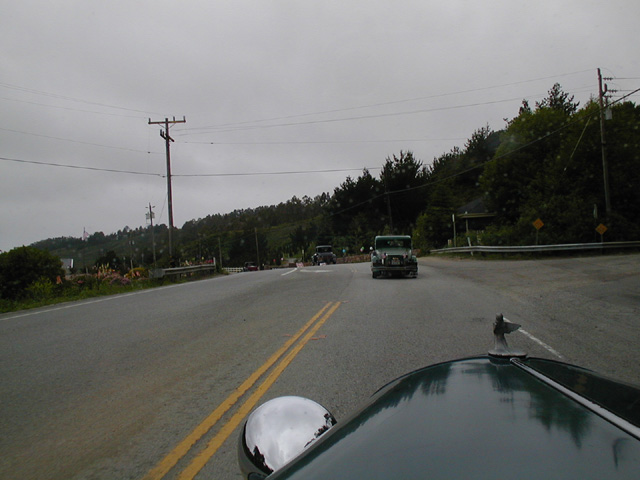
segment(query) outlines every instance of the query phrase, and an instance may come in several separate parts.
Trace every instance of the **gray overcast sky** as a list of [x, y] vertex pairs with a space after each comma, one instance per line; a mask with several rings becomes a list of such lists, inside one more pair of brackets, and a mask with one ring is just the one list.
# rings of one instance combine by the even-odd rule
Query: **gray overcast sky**
[[523, 97], [533, 105], [557, 81], [583, 105], [597, 90], [597, 68], [615, 79], [609, 87], [628, 91], [640, 87], [640, 2], [634, 0], [375, 1], [235, 0], [222, 1], [72, 0], [0, 0], [0, 108], [0, 251], [58, 236], [81, 237], [84, 229], [90, 234], [144, 226], [147, 204], [155, 205], [156, 223], [168, 224], [165, 152], [159, 126], [147, 122], [185, 116], [188, 122], [171, 127], [174, 216], [175, 225], [212, 214], [284, 202], [291, 198], [330, 193], [350, 175], [355, 179], [366, 166], [376, 175], [387, 157], [408, 149], [425, 164], [468, 139], [479, 127], [503, 128], [505, 119], [516, 116]]

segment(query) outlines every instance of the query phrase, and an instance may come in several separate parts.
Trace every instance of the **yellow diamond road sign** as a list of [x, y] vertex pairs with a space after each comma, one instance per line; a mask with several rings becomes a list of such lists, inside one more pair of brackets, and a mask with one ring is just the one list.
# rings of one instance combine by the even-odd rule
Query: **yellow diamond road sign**
[[602, 224], [601, 224], [596, 227], [596, 231], [601, 235], [602, 235], [608, 230], [606, 226]]
[[538, 218], [537, 220], [533, 222], [533, 226], [538, 230], [542, 228], [544, 225], [543, 221], [542, 220]]

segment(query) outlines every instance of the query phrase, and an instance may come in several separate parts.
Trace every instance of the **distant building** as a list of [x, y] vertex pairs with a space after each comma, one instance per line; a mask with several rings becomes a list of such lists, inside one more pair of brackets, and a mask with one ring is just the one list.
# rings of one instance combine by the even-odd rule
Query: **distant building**
[[481, 196], [467, 204], [457, 209], [456, 217], [461, 220], [465, 220], [466, 233], [472, 230], [483, 230], [491, 224], [493, 218], [496, 214], [487, 210], [487, 209]]
[[74, 266], [74, 260], [71, 258], [62, 258], [61, 260], [63, 268], [64, 268], [67, 274], [71, 273], [72, 270]]

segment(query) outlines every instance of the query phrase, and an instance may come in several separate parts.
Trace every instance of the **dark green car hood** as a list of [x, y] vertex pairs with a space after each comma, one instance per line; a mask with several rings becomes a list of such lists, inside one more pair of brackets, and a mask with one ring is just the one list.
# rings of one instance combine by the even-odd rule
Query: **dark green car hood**
[[[579, 479], [640, 478], [640, 441], [632, 424], [630, 430], [621, 428], [568, 396], [560, 390], [507, 360], [496, 360], [489, 357], [478, 357], [428, 367], [404, 376], [378, 391], [361, 411], [332, 428], [295, 460], [268, 478], [277, 479], [477, 479]], [[524, 366], [559, 374], [555, 380], [588, 393], [592, 386], [600, 391], [597, 395], [617, 397], [622, 410], [628, 409], [628, 416], [640, 415], [640, 396], [635, 388], [623, 385], [617, 391], [606, 387], [608, 381], [588, 371], [549, 361], [531, 359], [523, 362]]]

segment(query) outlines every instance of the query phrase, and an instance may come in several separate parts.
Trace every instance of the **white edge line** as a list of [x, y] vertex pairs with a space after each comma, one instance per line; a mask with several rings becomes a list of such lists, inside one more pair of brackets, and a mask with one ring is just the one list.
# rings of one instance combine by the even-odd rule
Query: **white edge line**
[[86, 301], [80, 300], [73, 303], [57, 307], [34, 311], [29, 311], [25, 313], [0, 318], [0, 321], [5, 321], [42, 314], [79, 307], [87, 305], [90, 305], [125, 297], [147, 293], [164, 289], [177, 287], [187, 284], [177, 284], [154, 288], [150, 288], [128, 293], [121, 294], [109, 295]]
[[285, 276], [295, 272], [298, 271], [298, 268], [294, 268], [296, 269], [293, 269], [287, 272], [281, 274], [281, 276]]
[[520, 332], [536, 343], [538, 344], [554, 355], [561, 359], [563, 358], [563, 356], [553, 348], [537, 338], [525, 330], [521, 328], [518, 331]]

